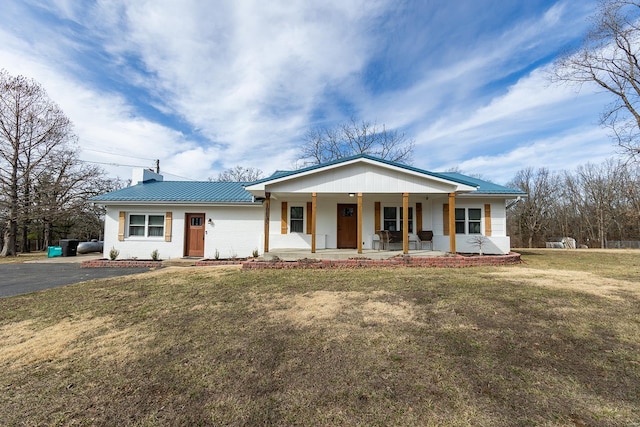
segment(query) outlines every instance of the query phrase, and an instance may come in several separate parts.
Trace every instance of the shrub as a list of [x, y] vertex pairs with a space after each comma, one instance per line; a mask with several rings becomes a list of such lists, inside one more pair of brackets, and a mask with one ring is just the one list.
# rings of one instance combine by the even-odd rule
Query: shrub
[[119, 255], [120, 251], [118, 250], [114, 247], [112, 247], [109, 253], [109, 259], [112, 260], [116, 260]]
[[154, 261], [158, 261], [160, 259], [159, 255], [159, 251], [156, 249], [154, 249], [151, 253], [151, 259]]

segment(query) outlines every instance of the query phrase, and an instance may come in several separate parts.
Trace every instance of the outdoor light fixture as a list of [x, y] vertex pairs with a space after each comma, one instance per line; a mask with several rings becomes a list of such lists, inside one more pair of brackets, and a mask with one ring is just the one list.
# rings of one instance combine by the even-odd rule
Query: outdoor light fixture
[[349, 193], [349, 197], [354, 197], [355, 195], [355, 193]]

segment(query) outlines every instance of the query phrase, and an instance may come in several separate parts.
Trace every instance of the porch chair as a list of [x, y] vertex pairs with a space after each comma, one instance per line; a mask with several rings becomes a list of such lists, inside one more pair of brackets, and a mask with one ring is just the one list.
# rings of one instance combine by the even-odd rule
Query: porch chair
[[430, 250], [433, 250], [433, 232], [430, 230], [420, 230], [418, 233], [418, 237], [420, 241], [420, 248], [424, 250], [424, 244], [428, 242], [430, 246]]
[[377, 230], [376, 233], [377, 234], [379, 238], [378, 243], [378, 251], [383, 250], [389, 250], [390, 239], [389, 232], [390, 231], [384, 230]]

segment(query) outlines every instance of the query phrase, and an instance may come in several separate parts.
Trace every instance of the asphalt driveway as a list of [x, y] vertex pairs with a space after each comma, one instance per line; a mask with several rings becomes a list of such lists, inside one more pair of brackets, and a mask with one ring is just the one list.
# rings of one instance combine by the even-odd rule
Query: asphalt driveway
[[87, 268], [81, 269], [79, 263], [23, 263], [19, 264], [0, 264], [0, 297], [8, 297], [42, 290], [89, 280], [127, 275], [149, 271], [149, 268]]

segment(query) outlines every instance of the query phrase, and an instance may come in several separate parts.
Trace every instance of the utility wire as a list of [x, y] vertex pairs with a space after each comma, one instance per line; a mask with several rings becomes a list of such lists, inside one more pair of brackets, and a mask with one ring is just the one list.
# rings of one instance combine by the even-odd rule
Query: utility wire
[[[149, 165], [135, 165], [115, 163], [103, 162], [85, 160], [79, 159], [80, 162], [96, 164], [125, 167], [137, 167], [141, 168], [150, 169]], [[162, 171], [161, 175], [169, 175], [190, 181], [199, 181], [194, 179], [175, 174], [167, 171]]]
[[164, 175], [169, 175], [180, 178], [191, 181], [199, 181], [191, 178], [190, 178], [174, 174], [166, 171], [162, 171], [161, 174]]
[[120, 154], [106, 151], [94, 150], [96, 149], [81, 148], [82, 151], [88, 151], [100, 153], [104, 154], [108, 154], [117, 156], [126, 157], [144, 160], [150, 160], [152, 161], [157, 159], [155, 159], [138, 157], [124, 154]]
[[124, 164], [116, 163], [102, 162], [85, 160], [79, 159], [80, 162], [107, 165], [113, 166], [132, 167], [137, 167], [148, 168], [148, 166], [142, 165], [136, 165]]

